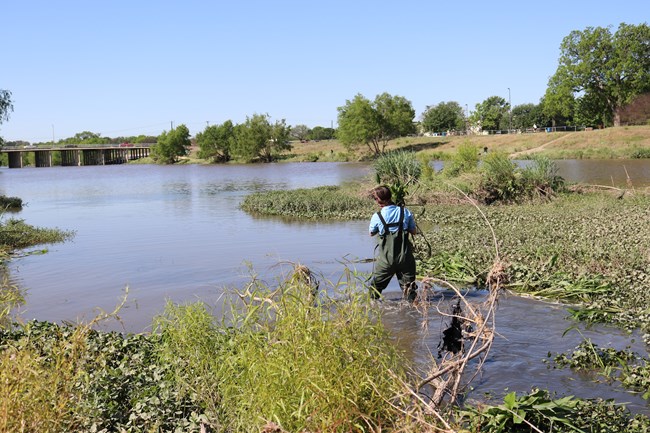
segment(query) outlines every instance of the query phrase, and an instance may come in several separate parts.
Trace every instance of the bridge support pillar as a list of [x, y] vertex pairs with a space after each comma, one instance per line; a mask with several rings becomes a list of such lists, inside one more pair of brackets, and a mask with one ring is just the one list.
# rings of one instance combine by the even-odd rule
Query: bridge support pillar
[[22, 152], [10, 152], [12, 153], [8, 153], [8, 164], [9, 168], [22, 168], [23, 166]]

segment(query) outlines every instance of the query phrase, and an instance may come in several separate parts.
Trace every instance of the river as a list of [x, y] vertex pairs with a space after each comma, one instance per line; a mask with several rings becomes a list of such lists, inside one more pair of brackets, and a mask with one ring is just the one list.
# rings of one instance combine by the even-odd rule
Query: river
[[[116, 306], [128, 286], [128, 304], [120, 313], [122, 324], [106, 325], [131, 332], [148, 331], [153, 316], [161, 311], [166, 301], [189, 302], [199, 299], [216, 306], [227, 287], [242, 287], [252, 272], [268, 282], [290, 269], [290, 263], [302, 263], [326, 279], [336, 280], [348, 265], [361, 272], [370, 272], [372, 264], [356, 262], [373, 255], [374, 240], [367, 235], [367, 221], [335, 222], [309, 222], [253, 217], [237, 207], [244, 196], [254, 191], [333, 185], [369, 174], [370, 166], [352, 163], [284, 163], [256, 165], [133, 165], [0, 169], [0, 194], [22, 198], [26, 206], [17, 216], [31, 225], [76, 231], [75, 237], [69, 242], [49, 246], [45, 255], [31, 255], [12, 261], [9, 270], [13, 281], [26, 290], [26, 304], [19, 313], [24, 320], [74, 321], [94, 318], [98, 308], [110, 311]], [[647, 402], [616, 387], [573, 375], [570, 370], [549, 370], [542, 361], [548, 353], [568, 352], [582, 340], [576, 331], [561, 336], [573, 323], [567, 320], [564, 307], [508, 295], [502, 299], [497, 314], [497, 338], [476, 387], [478, 393], [504, 394], [504, 390], [527, 392], [534, 386], [586, 398], [603, 397], [629, 403], [635, 411], [650, 413]], [[435, 317], [426, 334], [421, 326], [422, 317], [396, 301], [400, 293], [395, 279], [387, 289], [384, 321], [401, 345], [418, 363], [425, 364], [429, 355], [435, 353], [444, 321]], [[626, 170], [636, 187], [650, 185], [650, 161], [602, 162], [560, 161], [560, 172], [567, 180], [621, 186], [626, 184]], [[622, 349], [629, 345], [638, 352], [646, 351], [639, 340], [610, 327], [597, 327], [581, 331], [596, 343]], [[584, 173], [598, 174], [597, 180]]]

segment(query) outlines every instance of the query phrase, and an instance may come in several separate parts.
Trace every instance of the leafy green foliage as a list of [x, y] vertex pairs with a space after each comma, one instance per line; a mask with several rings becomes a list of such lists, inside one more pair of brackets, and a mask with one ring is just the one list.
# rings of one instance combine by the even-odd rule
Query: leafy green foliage
[[200, 425], [199, 407], [180, 395], [169, 380], [171, 374], [169, 365], [157, 364], [156, 357], [159, 337], [152, 335], [126, 335], [93, 331], [86, 326], [61, 326], [45, 322], [32, 321], [11, 331], [0, 331], [0, 364], [2, 407], [10, 409], [0, 417], [0, 430], [5, 431], [18, 431], [20, 425], [29, 425], [31, 431], [117, 431], [140, 432], [157, 430], [172, 431], [176, 428], [198, 433]]
[[479, 160], [479, 151], [477, 146], [467, 142], [460, 144], [457, 150], [447, 162], [444, 167], [443, 174], [448, 177], [455, 177], [467, 172], [476, 171]]
[[255, 114], [251, 117], [247, 117], [246, 122], [238, 125], [234, 129], [234, 138], [232, 152], [237, 156], [247, 161], [252, 161], [258, 159], [265, 162], [272, 162], [280, 151], [292, 149], [289, 141], [291, 129], [286, 124], [284, 119], [271, 124], [268, 115]]
[[513, 392], [505, 396], [503, 404], [495, 406], [488, 406], [477, 409], [470, 408], [463, 413], [469, 421], [469, 427], [475, 431], [490, 433], [529, 433], [533, 431], [538, 431], [560, 433], [604, 433], [630, 431], [641, 432], [650, 431], [650, 420], [643, 416], [633, 416], [623, 407], [615, 404], [611, 401], [593, 400], [580, 400], [570, 396], [555, 399], [551, 397], [547, 391], [534, 389], [527, 395], [518, 396]]
[[540, 128], [548, 124], [550, 120], [543, 113], [543, 104], [535, 104], [529, 103], [518, 105], [513, 107], [511, 112], [512, 118], [512, 128], [518, 130], [524, 131], [533, 128], [535, 125]]
[[196, 141], [200, 148], [198, 155], [199, 158], [206, 159], [216, 162], [226, 162], [230, 160], [231, 156], [231, 149], [233, 145], [234, 137], [234, 125], [229, 119], [220, 125], [211, 125], [206, 127], [204, 131], [196, 134]]
[[178, 157], [187, 155], [188, 149], [191, 144], [189, 130], [183, 123], [169, 132], [165, 131], [160, 135], [156, 144], [151, 147], [151, 155], [154, 161], [165, 164], [172, 164], [178, 161]]
[[374, 431], [391, 428], [405, 419], [399, 409], [409, 403], [400, 396], [409, 363], [397, 350], [378, 318], [377, 305], [369, 302], [367, 292], [354, 287], [359, 279], [353, 275], [340, 287], [330, 287], [320, 294], [304, 272], [286, 278], [275, 287], [270, 287], [253, 278], [246, 292], [233, 297], [230, 310], [221, 321], [216, 320], [207, 304], [167, 305], [164, 313], [155, 320], [155, 333], [136, 335], [94, 331], [89, 325], [65, 326], [33, 321], [0, 331], [0, 431], [111, 431], [134, 432], [167, 431], [199, 432], [206, 426], [215, 431], [259, 432], [273, 425], [285, 431]]
[[352, 101], [347, 100], [345, 105], [338, 108], [338, 129], [337, 138], [351, 151], [357, 146], [366, 145], [371, 152], [376, 155], [384, 151], [389, 140], [415, 132], [413, 121], [416, 115], [411, 102], [400, 96], [392, 96], [387, 93], [383, 93], [375, 98], [374, 103], [358, 93]]
[[435, 132], [466, 130], [466, 120], [463, 109], [457, 101], [450, 101], [448, 102], [441, 102], [434, 106], [427, 106], [422, 116], [421, 124], [425, 131], [430, 132]]
[[[590, 122], [613, 122], [614, 126], [620, 126], [620, 110], [635, 97], [650, 90], [650, 28], [647, 24], [631, 25], [621, 23], [613, 35], [609, 28], [589, 27], [582, 31], [572, 31], [562, 42], [560, 47], [561, 53], [556, 73], [551, 77], [545, 99], [545, 111], [552, 116], [557, 113], [566, 114], [572, 110], [576, 111], [577, 117]], [[573, 107], [573, 100], [578, 101], [577, 105]]]
[[[194, 337], [186, 345], [185, 332], [172, 339], [164, 326], [161, 331], [171, 346], [167, 352], [171, 358], [164, 358], [163, 362], [184, 359], [189, 362], [176, 362], [176, 371], [187, 377], [197, 376], [196, 395], [208, 397], [217, 393], [220, 401], [218, 424], [231, 431], [261, 431], [265, 424], [272, 422], [286, 431], [354, 431], [358, 425], [390, 425], [396, 414], [381, 396], [396, 395], [396, 377], [402, 377], [404, 361], [396, 352], [382, 326], [371, 318], [375, 316], [365, 295], [345, 292], [345, 302], [314, 298], [313, 287], [293, 277], [274, 290], [255, 283], [243, 297], [243, 306], [233, 305], [230, 324], [210, 332], [210, 324], [187, 315], [190, 322], [188, 329]], [[215, 331], [229, 336], [229, 341], [217, 346], [212, 340]], [[179, 323], [175, 315], [172, 323]]]
[[9, 90], [0, 89], [0, 124], [1, 124], [9, 119], [10, 114], [13, 110], [12, 94]]
[[413, 152], [398, 151], [381, 154], [373, 163], [376, 174], [376, 179], [378, 184], [387, 184], [391, 190], [393, 201], [398, 204], [403, 203], [408, 192], [408, 187], [416, 184], [422, 172], [420, 162]]
[[585, 338], [570, 354], [561, 353], [554, 356], [554, 366], [561, 367], [568, 367], [577, 371], [586, 371], [601, 374], [610, 379], [618, 381], [624, 386], [632, 391], [643, 393], [642, 397], [650, 400], [650, 360], [628, 350], [617, 350], [610, 347], [602, 348]]
[[558, 170], [556, 164], [547, 157], [534, 156], [531, 164], [522, 169], [516, 166], [505, 153], [496, 151], [490, 153], [484, 157], [481, 172], [480, 184], [473, 195], [488, 205], [495, 202], [521, 202], [528, 199], [547, 199], [564, 190], [564, 179], [557, 174]]
[[508, 114], [509, 104], [505, 99], [499, 96], [492, 96], [475, 105], [475, 110], [470, 117], [472, 124], [480, 125], [481, 129], [485, 131], [504, 129], [508, 129]]

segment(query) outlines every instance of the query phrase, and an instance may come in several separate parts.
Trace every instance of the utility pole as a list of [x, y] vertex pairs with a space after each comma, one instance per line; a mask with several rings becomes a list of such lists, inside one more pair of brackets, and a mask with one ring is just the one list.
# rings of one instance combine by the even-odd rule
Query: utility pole
[[508, 95], [509, 113], [509, 134], [512, 129], [512, 118], [511, 111], [512, 110], [511, 103], [511, 94], [509, 86], [508, 89]]

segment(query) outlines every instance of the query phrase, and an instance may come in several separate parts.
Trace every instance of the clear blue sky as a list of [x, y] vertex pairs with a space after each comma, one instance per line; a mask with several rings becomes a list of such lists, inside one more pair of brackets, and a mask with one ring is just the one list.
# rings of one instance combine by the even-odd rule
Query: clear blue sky
[[649, 20], [650, 8], [647, 0], [623, 0], [611, 3], [577, 0], [532, 2], [522, 1], [353, 1], [217, 0], [211, 1], [95, 0], [5, 0], [0, 7], [0, 62], [0, 88], [13, 92], [14, 110], [8, 122], [0, 124], [0, 134], [5, 140], [50, 141], [89, 131], [105, 136], [156, 135], [182, 123], [188, 126], [192, 135], [203, 130], [208, 123], [241, 122], [254, 113], [268, 113], [272, 120], [285, 119], [289, 125], [336, 126], [337, 108], [359, 93], [370, 99], [384, 92], [410, 99], [419, 119], [426, 106], [452, 100], [471, 108], [493, 94], [508, 98], [509, 87], [512, 106], [539, 102], [558, 63], [560, 41], [573, 30], [612, 26], [613, 32], [621, 22], [638, 25]]

